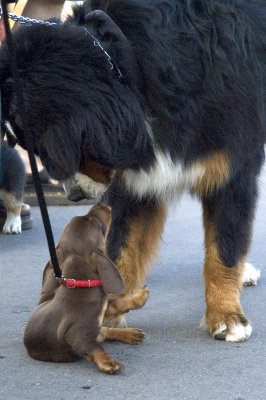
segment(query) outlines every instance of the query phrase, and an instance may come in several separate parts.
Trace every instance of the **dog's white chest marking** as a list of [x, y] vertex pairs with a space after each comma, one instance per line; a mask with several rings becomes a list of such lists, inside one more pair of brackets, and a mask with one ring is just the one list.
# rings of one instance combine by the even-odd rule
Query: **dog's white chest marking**
[[205, 167], [196, 164], [186, 168], [179, 162], [174, 163], [169, 154], [164, 154], [158, 150], [156, 153], [156, 160], [154, 166], [148, 171], [141, 170], [135, 171], [128, 169], [124, 171], [124, 177], [127, 189], [131, 192], [140, 197], [149, 196], [155, 196], [158, 198], [167, 198], [181, 195], [184, 191], [192, 188], [203, 176], [205, 172]]

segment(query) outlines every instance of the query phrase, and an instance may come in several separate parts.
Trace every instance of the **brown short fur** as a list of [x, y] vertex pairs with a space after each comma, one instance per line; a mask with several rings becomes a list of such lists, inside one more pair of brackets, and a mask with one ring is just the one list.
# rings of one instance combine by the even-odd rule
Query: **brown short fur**
[[[46, 266], [44, 271], [41, 297], [38, 305], [31, 314], [25, 330], [24, 343], [30, 356], [40, 361], [65, 362], [71, 362], [83, 357], [97, 364], [101, 371], [112, 374], [119, 372], [122, 367], [120, 363], [111, 359], [105, 351], [99, 344], [105, 339], [122, 341], [128, 343], [137, 344], [143, 341], [144, 333], [140, 330], [131, 328], [123, 329], [114, 328], [110, 329], [101, 326], [108, 303], [107, 293], [118, 295], [124, 292], [125, 288], [121, 277], [115, 266], [105, 253], [105, 241], [111, 222], [111, 209], [103, 203], [97, 203], [86, 216], [73, 218], [64, 230], [57, 247], [57, 254], [62, 272], [65, 277], [78, 280], [101, 279], [103, 287], [69, 289], [59, 284], [54, 277], [50, 261]], [[148, 288], [143, 288], [131, 298], [120, 298], [111, 300], [108, 315], [123, 313], [135, 308], [142, 307], [148, 298]]]

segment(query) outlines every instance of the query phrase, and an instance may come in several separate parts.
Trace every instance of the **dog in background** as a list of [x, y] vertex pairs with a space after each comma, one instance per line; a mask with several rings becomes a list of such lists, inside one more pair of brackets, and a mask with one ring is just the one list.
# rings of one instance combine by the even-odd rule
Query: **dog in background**
[[74, 217], [64, 230], [57, 246], [57, 254], [63, 275], [68, 278], [79, 280], [101, 280], [103, 287], [81, 288], [76, 288], [72, 290], [59, 284], [54, 276], [50, 260], [44, 269], [41, 297], [38, 305], [31, 314], [25, 330], [24, 342], [30, 356], [37, 360], [57, 362], [71, 362], [83, 357], [97, 364], [100, 370], [106, 373], [113, 374], [119, 372], [122, 367], [118, 361], [112, 360], [106, 352], [100, 345], [104, 340], [116, 340], [132, 344], [140, 344], [144, 338], [144, 334], [141, 330], [132, 328], [108, 328], [102, 326], [104, 316], [111, 317], [142, 307], [148, 299], [148, 291], [146, 287], [140, 290], [134, 295], [130, 297], [108, 299], [109, 294], [116, 297], [125, 291], [124, 284], [120, 275], [114, 264], [105, 254], [105, 244], [111, 221], [111, 208], [100, 202], [90, 210], [86, 216]]
[[[202, 204], [205, 235], [205, 255], [204, 270], [206, 309], [204, 319], [213, 338], [236, 342], [250, 338], [252, 328], [240, 305], [240, 292], [251, 238], [257, 195], [258, 176], [264, 161], [264, 147], [266, 136], [266, 0], [89, 0], [74, 9], [74, 14], [65, 23], [46, 26], [40, 24], [20, 27], [14, 31], [14, 51], [24, 96], [27, 121], [33, 133], [34, 148], [52, 177], [59, 180], [65, 180], [69, 198], [74, 200], [102, 195], [112, 208], [113, 218], [107, 244], [107, 253], [117, 266], [124, 280], [128, 294], [142, 287], [150, 264], [155, 256], [164, 226], [169, 202], [187, 191], [198, 197]], [[2, 90], [4, 120], [9, 121], [20, 143], [24, 144], [19, 108], [11, 74], [10, 54], [5, 42], [0, 48], [0, 83]]]
[[3, 141], [0, 147], [0, 196], [3, 201], [3, 204], [6, 210], [6, 219], [3, 226], [3, 233], [8, 234], [16, 234], [21, 233], [22, 224], [21, 219], [21, 214], [22, 198], [25, 181], [25, 170], [23, 162], [18, 153], [15, 149], [8, 146], [7, 142]]

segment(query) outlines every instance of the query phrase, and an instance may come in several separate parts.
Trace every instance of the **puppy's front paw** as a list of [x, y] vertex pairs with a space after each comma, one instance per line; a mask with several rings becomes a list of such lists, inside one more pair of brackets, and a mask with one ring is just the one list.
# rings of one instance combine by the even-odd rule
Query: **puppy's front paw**
[[217, 318], [215, 318], [216, 322], [215, 323], [209, 315], [208, 319], [204, 317], [201, 323], [201, 326], [207, 325], [210, 331], [212, 337], [217, 340], [224, 340], [230, 342], [239, 342], [243, 341], [247, 339], [251, 336], [252, 331], [252, 327], [249, 320], [242, 314], [229, 314], [231, 315], [221, 317], [219, 322], [217, 322]]
[[143, 342], [145, 338], [145, 334], [142, 330], [134, 328], [126, 328], [122, 329], [121, 339], [119, 339], [125, 343], [137, 345]]
[[132, 309], [138, 309], [144, 306], [147, 301], [149, 297], [149, 290], [147, 286], [145, 286], [145, 287], [138, 290], [132, 297]]

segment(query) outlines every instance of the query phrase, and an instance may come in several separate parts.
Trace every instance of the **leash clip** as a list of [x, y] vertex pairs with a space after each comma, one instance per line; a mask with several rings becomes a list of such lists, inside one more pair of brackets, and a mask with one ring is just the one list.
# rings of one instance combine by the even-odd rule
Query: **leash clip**
[[62, 282], [60, 283], [64, 286], [71, 289], [75, 289], [77, 287], [76, 284], [76, 280], [74, 279], [69, 279], [63, 278]]
[[61, 285], [64, 280], [67, 279], [62, 275], [61, 277], [54, 275], [57, 282]]

